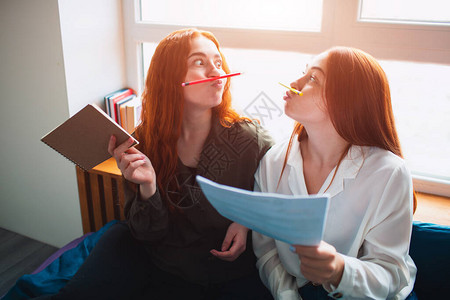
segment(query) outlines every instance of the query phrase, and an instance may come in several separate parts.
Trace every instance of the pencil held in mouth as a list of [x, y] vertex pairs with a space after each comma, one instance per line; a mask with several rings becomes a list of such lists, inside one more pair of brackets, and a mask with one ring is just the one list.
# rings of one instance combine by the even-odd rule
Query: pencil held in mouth
[[186, 86], [196, 84], [213, 81], [216, 80], [230, 77], [235, 76], [243, 74], [239, 72], [237, 73], [233, 73], [222, 75], [224, 76], [213, 77], [205, 79], [198, 80], [189, 82], [186, 82], [181, 84], [182, 86]]
[[296, 94], [300, 96], [304, 95], [303, 94], [302, 92], [290, 87], [279, 82], [279, 84], [295, 93]]

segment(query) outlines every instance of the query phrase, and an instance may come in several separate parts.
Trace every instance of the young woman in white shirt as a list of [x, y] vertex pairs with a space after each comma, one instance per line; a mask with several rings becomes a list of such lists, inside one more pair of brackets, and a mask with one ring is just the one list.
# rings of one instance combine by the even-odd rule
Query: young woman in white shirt
[[290, 245], [254, 232], [253, 237], [254, 249], [261, 278], [276, 299], [325, 299], [329, 298], [362, 299], [416, 299], [412, 292], [417, 268], [408, 253], [412, 226], [412, 218], [415, 202], [411, 176], [405, 165], [395, 126], [391, 103], [389, 86], [385, 73], [374, 58], [361, 50], [337, 46], [317, 56], [301, 77], [291, 83], [291, 87], [304, 93], [300, 96], [289, 90], [285, 96], [285, 113], [297, 122], [290, 141], [273, 146], [263, 158], [255, 175], [255, 190], [288, 194], [330, 194], [330, 200], [323, 240], [318, 246]]

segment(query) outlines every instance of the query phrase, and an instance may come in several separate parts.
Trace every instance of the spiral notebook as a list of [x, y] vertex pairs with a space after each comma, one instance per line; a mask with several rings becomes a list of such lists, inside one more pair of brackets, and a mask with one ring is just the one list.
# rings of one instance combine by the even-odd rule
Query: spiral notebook
[[121, 144], [131, 137], [134, 141], [134, 146], [139, 142], [122, 128], [95, 104], [89, 104], [77, 113], [43, 137], [41, 140], [43, 142], [80, 167], [85, 170], [89, 170], [112, 156], [108, 152], [108, 145], [111, 135], [115, 135], [117, 140], [116, 145]]

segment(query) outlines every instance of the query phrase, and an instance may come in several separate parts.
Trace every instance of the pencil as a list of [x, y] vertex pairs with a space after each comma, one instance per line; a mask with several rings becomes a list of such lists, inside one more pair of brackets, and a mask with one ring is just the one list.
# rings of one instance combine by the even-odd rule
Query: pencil
[[279, 84], [295, 93], [296, 94], [300, 96], [304, 95], [303, 94], [302, 92], [290, 87], [279, 82]]
[[237, 73], [233, 73], [222, 75], [224, 76], [213, 77], [205, 79], [198, 80], [189, 82], [185, 82], [180, 85], [185, 86], [196, 84], [212, 81], [224, 78], [235, 76], [243, 74], [239, 72]]

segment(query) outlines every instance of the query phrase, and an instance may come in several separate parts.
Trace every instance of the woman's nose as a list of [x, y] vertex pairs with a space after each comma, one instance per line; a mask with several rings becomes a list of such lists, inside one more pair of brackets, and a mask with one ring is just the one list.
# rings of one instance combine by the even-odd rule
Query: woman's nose
[[224, 73], [221, 68], [216, 66], [215, 63], [211, 62], [209, 65], [209, 72], [208, 76], [210, 77], [214, 77], [222, 75], [222, 73]]
[[296, 89], [300, 91], [302, 90], [304, 83], [303, 78], [304, 78], [303, 76], [298, 79], [292, 82], [291, 83], [290, 85], [291, 87]]
[[301, 90], [301, 87], [299, 85], [300, 80], [297, 80], [292, 82], [291, 81], [290, 86], [293, 88], [299, 90]]

